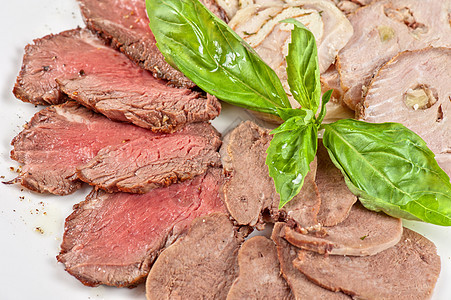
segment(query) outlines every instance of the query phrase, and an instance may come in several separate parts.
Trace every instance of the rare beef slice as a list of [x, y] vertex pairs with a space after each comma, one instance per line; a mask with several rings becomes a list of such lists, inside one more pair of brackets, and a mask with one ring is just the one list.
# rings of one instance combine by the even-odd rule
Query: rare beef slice
[[317, 225], [316, 217], [320, 204], [319, 192], [314, 180], [316, 171], [316, 158], [310, 165], [311, 170], [307, 175], [300, 193], [296, 196], [279, 211], [278, 207], [280, 198], [275, 189], [273, 180], [268, 173], [268, 168], [265, 163], [266, 151], [272, 138], [267, 129], [262, 128], [250, 121], [246, 121], [227, 134], [220, 149], [221, 158], [227, 178], [224, 188], [224, 195], [225, 203], [232, 217], [241, 225], [260, 226], [264, 224], [264, 218], [268, 216], [271, 221], [276, 221], [280, 219], [292, 220], [300, 227]]
[[77, 175], [83, 181], [110, 192], [115, 192], [119, 191], [135, 193], [145, 193], [154, 188], [169, 185], [176, 182], [186, 180], [203, 173], [211, 166], [221, 167], [220, 157], [217, 151], [221, 144], [220, 135], [209, 123], [196, 123], [187, 126], [175, 133], [141, 138], [105, 147], [99, 151], [95, 157], [87, 163], [77, 167]]
[[[20, 174], [14, 181], [19, 182], [26, 187], [35, 191], [60, 195], [72, 193], [81, 186], [81, 182], [77, 177], [77, 168], [82, 168], [82, 178], [90, 183], [109, 190], [126, 190], [140, 192], [159, 186], [190, 178], [205, 171], [209, 165], [219, 165], [219, 158], [216, 150], [220, 143], [218, 134], [212, 126], [206, 123], [191, 124], [172, 134], [155, 133], [149, 130], [125, 123], [114, 122], [74, 102], [68, 102], [62, 105], [45, 108], [34, 115], [23, 131], [12, 140], [14, 148], [11, 152], [11, 157], [24, 165]], [[174, 159], [171, 163], [164, 164], [152, 163], [157, 155], [169, 160]], [[115, 159], [100, 161], [111, 152], [114, 148]], [[159, 146], [152, 149], [141, 149], [150, 144]], [[183, 158], [192, 159], [187, 165]], [[199, 135], [209, 139], [199, 140]], [[130, 149], [137, 156], [130, 156]], [[139, 176], [130, 176], [134, 171]], [[168, 144], [163, 143], [163, 139], [167, 139]], [[99, 162], [104, 162], [100, 167]]]
[[430, 299], [440, 271], [440, 258], [437, 254], [435, 245], [430, 241], [422, 236], [408, 229], [404, 228], [403, 236], [398, 244], [384, 251], [372, 256], [358, 257], [337, 256], [335, 255], [325, 256], [310, 251], [300, 250], [294, 264], [298, 269], [310, 279], [320, 285], [333, 291], [342, 291], [354, 298], [363, 299]]
[[327, 150], [322, 143], [322, 140], [319, 140], [317, 153], [318, 165], [315, 179], [321, 198], [321, 204], [317, 218], [320, 223], [324, 226], [333, 226], [345, 220], [349, 213], [353, 204], [357, 201], [357, 197], [351, 193], [346, 184], [342, 173], [333, 163], [330, 158]]
[[280, 271], [282, 275], [288, 283], [296, 300], [311, 299], [334, 300], [345, 300], [351, 298], [340, 292], [332, 292], [317, 285], [312, 282], [304, 275], [293, 266], [293, 262], [296, 258], [298, 249], [290, 244], [283, 238], [286, 224], [278, 222], [274, 226], [271, 238], [275, 243], [277, 247], [277, 253], [280, 264]]
[[335, 226], [329, 227], [323, 227], [318, 230], [312, 229], [311, 232], [306, 231], [301, 233], [294, 229], [286, 226], [284, 235], [286, 240], [296, 247], [317, 252], [323, 254], [357, 256], [362, 256], [373, 255], [385, 250], [397, 244], [401, 238], [402, 232], [402, 224], [401, 219], [391, 217], [381, 212], [377, 213], [365, 209], [360, 203], [356, 203], [351, 210], [348, 217], [342, 222]]
[[200, 217], [194, 220], [187, 234], [162, 252], [153, 266], [146, 281], [146, 295], [148, 300], [177, 299], [226, 299], [230, 287], [238, 274], [238, 266], [237, 257], [242, 238], [238, 236], [227, 214], [213, 214], [208, 216]]
[[182, 88], [175, 88], [168, 86], [166, 82], [153, 77], [151, 73], [142, 69], [131, 61], [124, 55], [106, 45], [97, 37], [85, 29], [75, 29], [52, 35], [36, 40], [33, 45], [27, 46], [23, 61], [22, 69], [18, 77], [14, 92], [18, 98], [36, 104], [55, 104], [64, 102], [69, 97], [113, 120], [129, 122], [141, 127], [147, 128], [157, 131], [173, 131], [187, 123], [198, 122], [212, 119], [219, 115], [220, 105], [217, 99], [211, 96], [204, 97], [201, 93]]
[[393, 122], [401, 123], [419, 135], [436, 155], [436, 159], [442, 169], [451, 177], [451, 89], [449, 84], [451, 80], [451, 48], [426, 48], [420, 50], [401, 52], [381, 68], [371, 82], [367, 95], [357, 111], [358, 118], [365, 121], [374, 123]]
[[81, 281], [84, 285], [95, 286], [101, 284], [123, 287], [136, 285], [145, 279], [153, 263], [160, 251], [174, 242], [180, 235], [185, 233], [191, 222], [197, 217], [216, 212], [226, 212], [219, 194], [223, 178], [221, 169], [210, 169], [208, 172], [193, 179], [166, 187], [153, 190], [145, 194], [137, 194], [121, 193], [109, 194], [102, 191], [93, 191], [84, 202], [75, 205], [73, 213], [66, 219], [64, 236], [58, 260], [64, 264], [67, 271]]
[[[156, 77], [168, 80], [175, 85], [185, 87], [193, 87], [194, 83], [187, 78], [180, 72], [171, 67], [165, 60], [163, 56], [157, 47], [155, 38], [149, 27], [149, 22], [145, 4], [145, 0], [78, 0], [86, 25], [89, 28], [111, 43], [112, 46], [119, 49], [131, 59], [147, 70], [151, 71]], [[220, 16], [225, 18], [225, 14], [222, 9], [218, 7], [214, 1], [207, 0], [202, 2], [213, 12]]]
[[244, 243], [241, 247], [238, 254], [239, 276], [234, 282], [227, 296], [227, 300], [244, 299], [271, 299], [290, 300], [294, 298], [287, 283], [280, 273], [280, 266], [277, 254], [276, 246], [273, 241], [263, 236], [255, 236]]
[[451, 47], [451, 28], [449, 24], [449, 16], [450, 4], [449, 0], [382, 0], [373, 2], [369, 5], [359, 9], [348, 17], [354, 28], [354, 33], [350, 40], [337, 56], [337, 67], [340, 73], [341, 85], [345, 93], [343, 100], [351, 109], [355, 109], [365, 95], [369, 84], [376, 71], [394, 56], [403, 51], [421, 49], [429, 46], [438, 47]]

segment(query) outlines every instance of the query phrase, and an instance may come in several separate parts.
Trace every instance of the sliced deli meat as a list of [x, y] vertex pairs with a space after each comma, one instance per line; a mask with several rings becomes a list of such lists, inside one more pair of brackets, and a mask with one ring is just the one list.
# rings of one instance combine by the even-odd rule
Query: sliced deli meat
[[346, 219], [353, 205], [357, 201], [357, 197], [348, 189], [342, 173], [333, 163], [330, 158], [327, 150], [322, 143], [322, 139], [318, 141], [317, 156], [318, 165], [315, 179], [321, 198], [321, 204], [317, 218], [319, 223], [324, 226], [334, 226]]
[[14, 90], [16, 96], [23, 100], [38, 104], [54, 104], [64, 102], [69, 97], [113, 120], [129, 122], [142, 127], [158, 131], [173, 131], [187, 123], [204, 121], [212, 119], [219, 115], [220, 105], [216, 98], [211, 96], [205, 97], [201, 93], [182, 88], [169, 87], [166, 82], [154, 78], [150, 72], [144, 70], [129, 60], [126, 56], [107, 46], [98, 38], [87, 30], [83, 29], [75, 29], [52, 35], [36, 40], [34, 45], [27, 46], [22, 68]]
[[242, 238], [238, 236], [227, 214], [213, 214], [208, 216], [200, 217], [194, 220], [186, 236], [179, 240], [162, 252], [153, 266], [146, 281], [146, 296], [148, 300], [173, 299], [226, 299], [230, 287], [238, 274], [238, 266], [237, 257]]
[[244, 243], [241, 247], [238, 254], [239, 274], [231, 287], [226, 300], [245, 299], [271, 299], [290, 300], [294, 298], [287, 283], [280, 273], [280, 266], [277, 254], [276, 246], [273, 241], [263, 236], [255, 236]]
[[220, 161], [217, 149], [220, 145], [219, 134], [209, 123], [199, 123], [191, 124], [172, 134], [155, 133], [149, 130], [125, 123], [114, 122], [74, 102], [68, 102], [62, 105], [46, 108], [35, 114], [24, 130], [11, 141], [14, 148], [11, 153], [12, 158], [23, 164], [22, 170], [16, 181], [33, 190], [61, 195], [72, 193], [82, 185], [78, 177], [91, 184], [109, 191], [119, 190], [142, 193], [150, 189], [188, 179], [205, 172], [208, 166], [220, 166]]
[[276, 221], [280, 219], [291, 220], [300, 226], [312, 226], [318, 223], [316, 217], [320, 204], [319, 192], [315, 183], [316, 159], [310, 165], [311, 171], [307, 174], [301, 192], [297, 195], [280, 210], [278, 208], [280, 198], [275, 189], [273, 180], [269, 175], [266, 163], [266, 151], [272, 138], [268, 130], [261, 127], [250, 121], [246, 121], [239, 125], [225, 136], [220, 152], [224, 170], [227, 175], [227, 179], [224, 188], [224, 195], [225, 203], [232, 217], [241, 225], [264, 226], [264, 222], [269, 220]]
[[14, 148], [11, 152], [11, 158], [23, 164], [20, 175], [15, 180], [31, 190], [61, 195], [72, 193], [81, 186], [81, 182], [76, 177], [76, 167], [89, 161], [97, 154], [99, 150], [109, 145], [116, 145], [128, 140], [133, 140], [145, 136], [152, 136], [156, 134], [148, 130], [128, 124], [115, 122], [109, 120], [103, 116], [95, 113], [72, 101], [61, 105], [49, 107], [37, 112], [29, 122], [25, 125], [25, 129], [14, 138], [11, 143]]
[[[97, 33], [111, 43], [112, 46], [119, 49], [131, 59], [147, 70], [151, 71], [155, 76], [169, 81], [177, 86], [188, 87], [193, 87], [194, 83], [187, 78], [180, 72], [169, 65], [157, 47], [155, 38], [149, 27], [149, 21], [144, 0], [78, 0], [87, 27]], [[202, 2], [213, 12], [221, 17], [225, 18], [225, 14], [221, 8], [212, 0], [206, 0]]]
[[434, 287], [440, 272], [440, 258], [437, 254], [435, 245], [430, 241], [419, 234], [405, 228], [401, 240], [397, 245], [375, 255], [362, 257], [332, 256], [325, 256], [310, 251], [300, 250], [297, 258], [294, 262], [295, 266], [310, 279], [320, 285], [333, 291], [341, 291], [359, 299], [427, 299], [431, 298]]
[[[334, 63], [336, 54], [347, 43], [353, 32], [352, 26], [340, 10], [327, 0], [271, 1], [260, 1], [256, 0], [255, 4], [243, 6], [229, 23], [230, 27], [238, 33], [262, 58], [276, 73], [281, 80], [287, 93], [291, 94], [287, 81], [286, 64], [285, 58], [288, 53], [288, 46], [291, 41], [291, 32], [293, 25], [279, 22], [289, 18], [294, 18], [310, 29], [314, 35], [318, 45], [318, 56], [320, 67], [320, 73], [324, 72]], [[297, 107], [300, 106], [294, 99], [290, 99], [291, 104]]]
[[203, 173], [211, 166], [217, 167], [221, 166], [220, 157], [217, 151], [221, 144], [220, 135], [209, 123], [196, 123], [188, 125], [176, 133], [141, 138], [105, 147], [98, 152], [96, 156], [87, 163], [77, 168], [77, 176], [83, 181], [110, 192], [118, 192], [145, 193], [152, 189], [163, 186], [167, 186], [173, 183], [186, 180]]
[[403, 52], [396, 56], [381, 68], [372, 81], [367, 94], [357, 113], [359, 119], [369, 122], [397, 122], [401, 123], [416, 133], [425, 140], [431, 150], [436, 154], [436, 158], [440, 166], [451, 176], [451, 89], [450, 85], [451, 79], [451, 48], [427, 48], [420, 50]]
[[64, 264], [67, 271], [81, 281], [84, 285], [95, 286], [101, 284], [116, 286], [133, 286], [144, 280], [150, 270], [151, 266], [161, 250], [173, 243], [180, 235], [185, 233], [191, 222], [197, 217], [216, 212], [225, 212], [219, 193], [223, 178], [221, 169], [210, 169], [208, 172], [193, 179], [166, 187], [153, 190], [145, 194], [137, 194], [121, 193], [109, 194], [102, 191], [93, 191], [84, 202], [75, 205], [73, 213], [66, 219], [64, 236], [58, 260]]
[[277, 247], [277, 253], [280, 264], [280, 271], [282, 275], [288, 283], [295, 298], [299, 300], [306, 299], [342, 300], [351, 299], [350, 297], [340, 292], [333, 292], [319, 286], [312, 282], [303, 274], [293, 266], [293, 262], [296, 258], [298, 249], [287, 242], [284, 238], [284, 234], [286, 225], [280, 222], [275, 224], [271, 237], [271, 238], [275, 243]]
[[348, 17], [354, 28], [354, 34], [346, 46], [339, 52], [337, 65], [340, 75], [342, 86], [345, 92], [344, 101], [350, 108], [355, 109], [357, 104], [363, 99], [373, 75], [384, 64], [397, 54], [405, 50], [412, 50], [421, 49], [429, 46], [438, 47], [451, 47], [451, 28], [449, 24], [449, 12], [451, 8], [450, 0], [427, 0], [423, 1], [411, 0], [398, 0], [392, 1], [384, 0], [375, 2], [358, 10]]
[[391, 217], [383, 213], [378, 213], [367, 210], [359, 203], [354, 205], [348, 217], [338, 225], [330, 227], [323, 227], [319, 230], [311, 230], [311, 232], [299, 232], [295, 229], [289, 227], [285, 227], [285, 239], [293, 245], [299, 248], [317, 252], [321, 254], [356, 256], [364, 256], [373, 255], [385, 250], [397, 244], [401, 238], [403, 230], [401, 219]]

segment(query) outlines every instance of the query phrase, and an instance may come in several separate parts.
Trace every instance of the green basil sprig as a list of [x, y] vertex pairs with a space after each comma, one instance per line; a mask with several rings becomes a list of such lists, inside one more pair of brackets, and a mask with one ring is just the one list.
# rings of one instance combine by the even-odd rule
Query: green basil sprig
[[146, 0], [151, 29], [155, 36], [159, 48], [168, 62], [180, 70], [201, 88], [226, 102], [253, 110], [277, 115], [285, 121], [281, 126], [271, 132], [274, 136], [268, 148], [266, 162], [281, 200], [279, 207], [287, 203], [301, 190], [305, 176], [317, 151], [317, 131], [325, 128], [323, 143], [327, 148], [333, 162], [342, 172], [351, 191], [358, 196], [365, 207], [377, 211], [382, 210], [392, 216], [420, 220], [441, 225], [451, 226], [451, 184], [448, 176], [437, 164], [432, 153], [421, 138], [399, 123], [371, 124], [354, 120], [341, 120], [331, 124], [321, 125], [326, 113], [325, 105], [329, 101], [332, 91], [324, 93], [319, 114], [315, 117], [320, 104], [320, 83], [316, 44], [313, 34], [296, 20], [283, 21], [294, 25], [287, 61], [288, 81], [292, 95], [301, 105], [302, 109], [292, 109], [281, 84], [274, 71], [261, 60], [254, 50], [224, 23], [196, 0]]
[[447, 175], [438, 165], [434, 158], [434, 154], [420, 137], [402, 125], [395, 123], [376, 124], [347, 119], [324, 125], [325, 130], [323, 138], [323, 143], [327, 149], [333, 162], [343, 173], [348, 186], [353, 193], [359, 196], [360, 202], [369, 209], [377, 211], [381, 210], [390, 215], [407, 219], [421, 220], [427, 222], [440, 225], [451, 226], [451, 194], [450, 179]]
[[277, 115], [276, 108], [289, 108], [290, 104], [279, 79], [273, 70], [266, 64], [262, 60], [251, 47], [223, 22], [196, 0], [147, 0], [146, 4], [152, 31], [156, 39], [158, 47], [170, 64], [177, 68], [201, 88], [205, 91], [229, 103], [253, 110]]

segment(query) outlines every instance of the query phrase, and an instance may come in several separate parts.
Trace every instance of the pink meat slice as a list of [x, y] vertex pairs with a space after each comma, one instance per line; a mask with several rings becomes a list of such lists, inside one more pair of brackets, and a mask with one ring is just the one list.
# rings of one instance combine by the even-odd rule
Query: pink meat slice
[[180, 131], [172, 134], [149, 137], [144, 137], [121, 144], [108, 146], [100, 150], [90, 162], [77, 168], [78, 177], [85, 182], [110, 192], [121, 191], [135, 193], [145, 193], [154, 188], [169, 185], [176, 182], [186, 180], [203, 173], [211, 166], [221, 167], [220, 157], [217, 151], [221, 144], [220, 135], [209, 123], [198, 123], [189, 125]]
[[158, 135], [151, 131], [124, 123], [113, 122], [102, 116], [93, 112], [74, 102], [68, 102], [61, 105], [46, 108], [40, 111], [27, 123], [26, 128], [13, 139], [11, 144], [15, 147], [11, 152], [11, 158], [23, 164], [22, 171], [16, 180], [26, 187], [35, 191], [63, 195], [71, 193], [78, 189], [81, 185], [76, 175], [76, 167], [89, 161], [97, 154], [99, 150], [109, 145], [116, 145], [128, 140], [133, 140], [143, 136], [153, 136]]
[[220, 188], [223, 178], [221, 169], [211, 169], [206, 173], [190, 180], [163, 188], [156, 189], [146, 194], [135, 194], [121, 193], [109, 194], [102, 191], [94, 191], [82, 202], [74, 206], [74, 211], [65, 221], [65, 231], [58, 260], [64, 264], [67, 271], [86, 285], [91, 286], [102, 284], [121, 287], [126, 286], [133, 286], [143, 281], [147, 275], [154, 261], [161, 250], [173, 243], [180, 235], [185, 233], [191, 222], [197, 217], [216, 212], [226, 212], [219, 195]]
[[[189, 87], [193, 87], [194, 83], [192, 82], [179, 71], [174, 69], [165, 61], [164, 57], [157, 47], [155, 38], [149, 27], [149, 22], [144, 0], [78, 0], [87, 27], [97, 33], [111, 43], [113, 47], [117, 48], [142, 67], [152, 72], [155, 77], [161, 78], [169, 81], [176, 86]], [[202, 1], [209, 9], [220, 17], [225, 18], [225, 14], [221, 8], [212, 0]]]
[[97, 37], [85, 29], [76, 29], [63, 32], [57, 35], [50, 35], [41, 39], [35, 40], [35, 44], [27, 46], [23, 61], [23, 67], [18, 77], [14, 92], [19, 99], [37, 104], [55, 104], [64, 102], [69, 97], [113, 120], [133, 123], [138, 126], [158, 131], [173, 131], [187, 123], [205, 121], [215, 118], [220, 113], [220, 105], [217, 99], [211, 96], [205, 97], [201, 93], [183, 88], [168, 87], [167, 82], [154, 78], [151, 73], [142, 69], [119, 52], [107, 46]]
[[[42, 193], [46, 192], [61, 195], [72, 193], [82, 185], [77, 176], [77, 168], [83, 168], [82, 179], [100, 187], [111, 190], [124, 190], [142, 192], [156, 187], [191, 178], [206, 171], [209, 165], [220, 165], [219, 156], [216, 150], [220, 145], [219, 134], [209, 123], [199, 123], [189, 124], [181, 130], [171, 134], [158, 133], [126, 123], [114, 122], [74, 102], [68, 102], [64, 104], [43, 109], [35, 115], [20, 134], [13, 139], [12, 144], [14, 148], [11, 153], [12, 158], [23, 164], [21, 173], [15, 180], [28, 188]], [[166, 158], [166, 162], [155, 160], [156, 157]], [[127, 175], [131, 179], [122, 186]], [[134, 151], [138, 156], [131, 156], [129, 151]], [[185, 159], [190, 159], [188, 164]]]

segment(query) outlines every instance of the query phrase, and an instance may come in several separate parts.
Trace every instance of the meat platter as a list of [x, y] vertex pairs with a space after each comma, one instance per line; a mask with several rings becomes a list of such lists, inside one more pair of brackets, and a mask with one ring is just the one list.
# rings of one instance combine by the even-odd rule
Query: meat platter
[[[88, 187], [61, 199], [56, 196], [42, 195], [31, 192], [18, 186], [9, 186], [0, 184], [3, 203], [0, 212], [0, 229], [3, 239], [1, 250], [0, 278], [3, 286], [0, 292], [0, 299], [23, 299], [29, 296], [38, 299], [144, 299], [144, 289], [142, 285], [134, 289], [120, 289], [102, 286], [91, 288], [85, 287], [73, 277], [67, 275], [62, 264], [57, 263], [55, 257], [59, 252], [65, 217], [71, 213], [73, 205], [81, 201], [88, 192]], [[11, 92], [23, 56], [23, 47], [35, 38], [73, 28], [83, 25], [77, 3], [71, 0], [57, 1], [46, 0], [38, 2], [27, 0], [20, 3], [10, 2], [5, 5], [1, 22], [5, 30], [2, 34], [5, 44], [2, 48], [2, 65], [4, 69], [0, 83], [3, 108], [1, 114], [1, 148], [0, 173], [1, 181], [6, 181], [15, 177], [18, 165], [8, 157], [11, 150], [10, 140], [21, 131], [23, 126], [39, 108], [16, 100]], [[451, 269], [451, 228], [441, 227], [423, 223], [404, 221], [404, 225], [424, 235], [435, 243], [442, 261], [442, 269], [432, 299], [448, 299], [451, 294]], [[213, 125], [221, 132], [226, 132], [242, 121], [249, 119], [256, 120], [252, 115], [241, 109], [224, 104], [221, 116], [213, 121]]]

